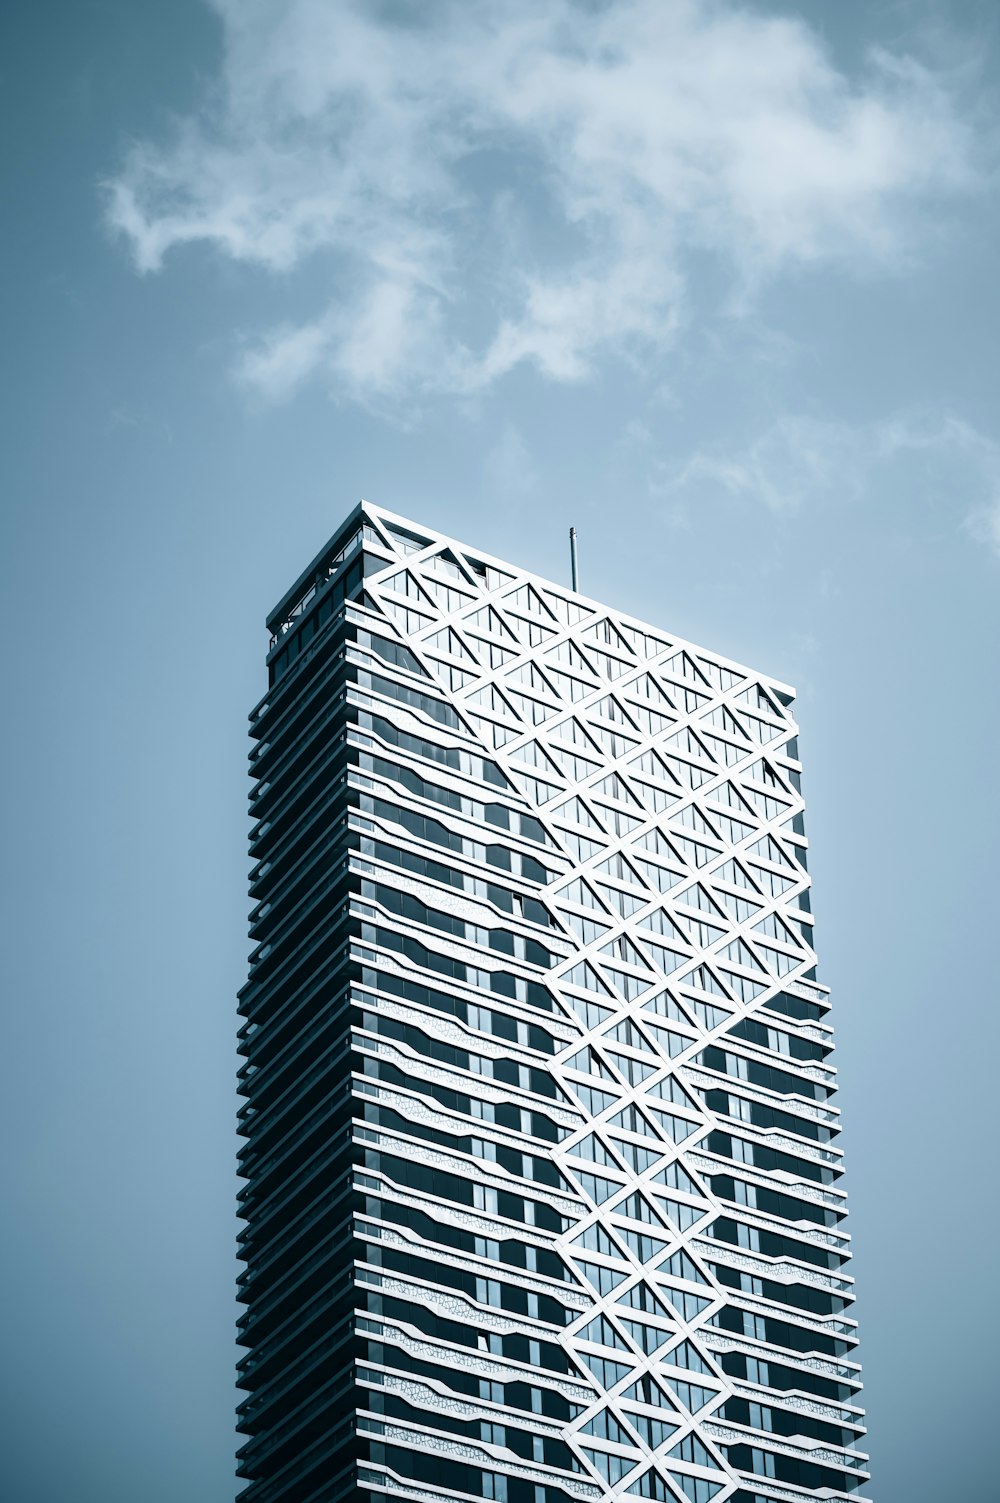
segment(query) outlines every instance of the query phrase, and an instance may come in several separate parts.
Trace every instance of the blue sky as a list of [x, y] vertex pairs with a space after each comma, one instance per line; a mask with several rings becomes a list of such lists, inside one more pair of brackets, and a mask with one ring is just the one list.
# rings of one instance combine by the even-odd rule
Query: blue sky
[[0, 19], [4, 124], [3, 597], [7, 608], [5, 889], [8, 935], [5, 1217], [4, 1493], [24, 1503], [221, 1503], [232, 1496], [235, 995], [246, 967], [245, 715], [263, 691], [264, 615], [361, 495], [556, 578], [568, 577], [567, 528], [577, 525], [586, 591], [798, 686], [821, 977], [834, 986], [873, 1463], [878, 1503], [994, 1497], [995, 1201], [997, 590], [1000, 573], [1000, 424], [996, 400], [998, 11], [986, 0], [689, 4], [684, 0], [411, 5], [293, 0], [76, 0], [44, 7], [11, 0]]

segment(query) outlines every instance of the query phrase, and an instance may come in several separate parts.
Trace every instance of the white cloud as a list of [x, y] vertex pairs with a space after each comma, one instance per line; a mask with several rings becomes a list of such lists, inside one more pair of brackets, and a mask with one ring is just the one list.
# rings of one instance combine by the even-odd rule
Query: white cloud
[[[636, 356], [667, 347], [689, 310], [689, 258], [709, 254], [731, 289], [751, 290], [790, 264], [885, 269], [905, 259], [914, 223], [932, 196], [973, 183], [972, 139], [941, 81], [907, 57], [873, 56], [860, 80], [848, 81], [804, 22], [750, 11], [726, 0], [506, 0], [452, 0], [390, 8], [348, 0], [211, 0], [225, 32], [222, 75], [200, 115], [182, 122], [168, 145], [137, 144], [108, 188], [108, 217], [142, 272], [158, 271], [171, 251], [194, 242], [280, 277], [323, 258], [331, 279], [328, 304], [295, 326], [263, 332], [239, 364], [241, 378], [266, 395], [282, 397], [313, 376], [366, 401], [417, 391], [474, 392], [525, 361], [556, 381], [580, 381], [607, 349]], [[496, 225], [504, 203], [520, 204], [517, 246]]]
[[804, 505], [874, 500], [883, 489], [897, 495], [903, 490], [915, 501], [959, 519], [960, 525], [1000, 554], [1000, 444], [954, 415], [934, 416], [909, 412], [869, 424], [850, 425], [791, 414], [780, 418], [742, 446], [698, 451], [671, 474], [661, 468], [653, 489], [676, 504], [720, 492], [761, 505], [774, 512], [790, 512]]

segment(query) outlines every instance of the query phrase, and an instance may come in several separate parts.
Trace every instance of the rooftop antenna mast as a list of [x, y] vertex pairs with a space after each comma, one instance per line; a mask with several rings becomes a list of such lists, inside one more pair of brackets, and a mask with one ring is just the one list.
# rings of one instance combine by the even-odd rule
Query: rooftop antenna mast
[[571, 564], [571, 576], [572, 588], [574, 592], [578, 592], [579, 588], [578, 556], [577, 549], [577, 535], [575, 527], [570, 527], [569, 533]]

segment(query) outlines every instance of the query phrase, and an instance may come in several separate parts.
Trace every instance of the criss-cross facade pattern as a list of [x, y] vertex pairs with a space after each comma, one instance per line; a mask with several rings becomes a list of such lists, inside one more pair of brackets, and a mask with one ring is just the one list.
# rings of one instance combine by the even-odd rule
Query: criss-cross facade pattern
[[245, 1254], [241, 1430], [245, 1503], [497, 1499], [518, 1503], [641, 1498], [683, 1503], [772, 1503], [857, 1495], [865, 1479], [848, 1257], [827, 989], [816, 980], [796, 727], [789, 687], [364, 503], [271, 616], [270, 690], [252, 717], [254, 953], [242, 1008]]

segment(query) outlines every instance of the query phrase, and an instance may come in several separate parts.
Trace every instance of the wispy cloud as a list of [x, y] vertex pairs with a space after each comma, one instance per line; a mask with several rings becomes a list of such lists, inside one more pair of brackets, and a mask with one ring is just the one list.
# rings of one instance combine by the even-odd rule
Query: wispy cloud
[[[170, 142], [136, 144], [107, 188], [107, 219], [128, 243], [137, 270], [155, 273], [178, 248], [197, 243], [280, 278], [321, 258], [329, 270], [329, 300], [308, 319], [256, 334], [237, 367], [244, 382], [276, 399], [316, 376], [365, 401], [418, 392], [476, 392], [526, 361], [555, 381], [580, 381], [606, 350], [640, 356], [666, 348], [690, 313], [689, 269], [692, 256], [711, 257], [728, 292], [747, 295], [790, 265], [886, 270], [906, 259], [914, 227], [933, 196], [968, 188], [974, 179], [972, 137], [943, 81], [908, 57], [873, 54], [860, 79], [845, 78], [804, 21], [765, 15], [723, 0], [617, 0], [608, 6], [575, 0], [457, 0], [386, 7], [347, 0], [210, 0], [225, 31], [222, 75], [200, 115], [180, 122]], [[502, 231], [503, 205], [526, 203], [516, 237]]]
[[494, 445], [487, 452], [484, 459], [484, 477], [489, 491], [507, 503], [535, 495], [539, 488], [539, 479], [532, 456], [519, 430], [511, 424], [506, 424]]
[[[700, 450], [669, 474], [661, 464], [653, 489], [676, 505], [721, 492], [777, 512], [791, 512], [805, 505], [865, 501], [878, 495], [883, 478], [900, 466], [908, 466], [907, 481], [913, 500], [930, 504], [1000, 554], [1000, 444], [957, 416], [905, 413], [868, 424], [832, 422], [795, 414], [782, 416], [743, 445]], [[891, 490], [900, 489], [898, 475]]]
[[776, 512], [792, 511], [808, 500], [823, 498], [834, 492], [855, 496], [874, 454], [873, 437], [868, 430], [844, 424], [791, 414], [780, 417], [742, 446], [698, 450], [664, 483], [664, 490], [692, 493], [718, 489], [735, 496], [745, 497]]

